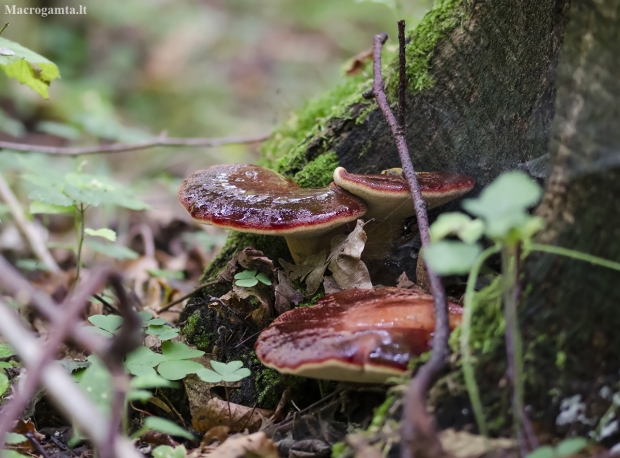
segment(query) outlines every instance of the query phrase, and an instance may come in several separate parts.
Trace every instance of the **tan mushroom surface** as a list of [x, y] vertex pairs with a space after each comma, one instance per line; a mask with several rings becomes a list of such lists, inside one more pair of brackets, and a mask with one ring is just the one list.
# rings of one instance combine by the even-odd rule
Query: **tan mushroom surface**
[[[325, 379], [365, 383], [381, 383], [391, 376], [405, 374], [410, 359], [429, 350], [435, 323], [432, 296], [407, 289], [390, 287], [377, 289], [352, 289], [326, 296], [314, 306], [295, 309], [284, 313], [259, 335], [256, 345], [256, 354], [263, 364], [282, 373]], [[462, 310], [457, 304], [449, 304], [451, 330], [460, 323]]]

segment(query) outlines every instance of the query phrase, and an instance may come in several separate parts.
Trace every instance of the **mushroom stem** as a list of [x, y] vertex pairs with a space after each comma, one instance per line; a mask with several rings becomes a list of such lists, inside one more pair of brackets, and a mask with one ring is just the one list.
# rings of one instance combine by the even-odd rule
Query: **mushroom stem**
[[345, 232], [345, 226], [340, 226], [325, 233], [311, 237], [305, 235], [286, 235], [285, 239], [291, 255], [295, 264], [300, 265], [305, 264], [310, 258], [324, 254], [329, 254], [330, 250], [330, 245], [331, 239], [335, 236]]

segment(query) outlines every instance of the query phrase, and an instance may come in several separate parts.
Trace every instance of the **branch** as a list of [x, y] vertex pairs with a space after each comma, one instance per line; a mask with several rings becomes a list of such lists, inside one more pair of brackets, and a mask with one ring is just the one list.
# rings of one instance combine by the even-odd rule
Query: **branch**
[[[416, 451], [423, 452], [427, 456], [442, 456], [442, 449], [436, 434], [433, 420], [426, 411], [425, 399], [428, 388], [435, 377], [443, 368], [448, 347], [449, 330], [447, 306], [445, 291], [438, 275], [426, 266], [434, 300], [435, 326], [431, 357], [427, 363], [421, 367], [411, 382], [405, 400], [401, 430], [401, 457], [406, 458], [415, 455]], [[381, 69], [381, 52], [383, 43], [387, 40], [387, 35], [383, 33], [374, 37], [373, 46], [373, 58], [374, 70], [373, 93], [381, 110], [389, 125], [395, 140], [402, 166], [404, 176], [412, 193], [418, 226], [423, 248], [430, 243], [428, 215], [406, 142], [403, 125], [399, 125], [390, 108], [385, 92]], [[401, 59], [405, 59], [404, 46], [404, 21], [399, 21], [400, 49]], [[403, 103], [405, 78], [402, 74], [399, 80]], [[406, 64], [401, 60], [399, 71], [404, 72]]]
[[165, 132], [154, 139], [131, 144], [124, 144], [120, 143], [114, 144], [85, 147], [55, 147], [0, 141], [0, 149], [8, 149], [20, 152], [35, 152], [52, 155], [65, 156], [74, 156], [104, 153], [114, 153], [141, 150], [156, 147], [214, 147], [231, 144], [245, 144], [261, 142], [269, 138], [270, 134], [265, 134], [243, 137], [201, 138], [181, 138], [167, 137]]
[[0, 175], [0, 199], [6, 203], [12, 215], [19, 230], [32, 249], [37, 258], [52, 272], [57, 273], [60, 269], [53, 257], [52, 257], [40, 235], [26, 216], [19, 202], [1, 173]]

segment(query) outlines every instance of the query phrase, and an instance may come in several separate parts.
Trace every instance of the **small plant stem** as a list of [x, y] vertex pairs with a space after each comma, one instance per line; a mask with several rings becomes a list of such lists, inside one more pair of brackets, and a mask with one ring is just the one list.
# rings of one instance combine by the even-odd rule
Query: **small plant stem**
[[4, 32], [9, 25], [8, 21], [7, 23], [5, 23], [3, 27], [2, 28], [1, 30], [0, 28], [0, 35]]
[[85, 211], [83, 203], [80, 203], [77, 208], [76, 215], [76, 232], [78, 243], [76, 255], [77, 258], [76, 263], [76, 274], [75, 283], [77, 284], [80, 275], [81, 265], [81, 259], [84, 236], [85, 225], [84, 222], [84, 213]]
[[502, 287], [506, 328], [506, 346], [508, 366], [508, 375], [512, 385], [513, 393], [512, 399], [513, 421], [519, 444], [521, 454], [524, 458], [528, 453], [528, 448], [524, 440], [522, 426], [523, 402], [522, 360], [522, 345], [518, 323], [517, 307], [515, 290], [518, 286], [518, 273], [516, 259], [519, 252], [517, 245], [512, 246], [504, 245], [501, 251], [502, 275]]
[[471, 326], [474, 309], [474, 298], [476, 281], [482, 266], [487, 259], [500, 251], [500, 245], [495, 245], [484, 250], [476, 259], [471, 269], [468, 277], [464, 301], [461, 329], [460, 341], [460, 345], [462, 357], [462, 364], [466, 388], [468, 392], [479, 431], [483, 436], [488, 437], [488, 431], [478, 387], [475, 378], [475, 373], [472, 361], [473, 359], [470, 344]]
[[526, 252], [528, 250], [533, 251], [537, 251], [560, 255], [601, 266], [614, 270], [620, 271], [620, 263], [608, 260], [582, 252], [561, 247], [532, 243], [525, 243], [523, 247]]
[[399, 74], [398, 97], [398, 105], [397, 120], [399, 128], [401, 129], [404, 136], [405, 128], [406, 95], [406, 66], [405, 43], [405, 20], [398, 20], [398, 27], [399, 51]]
[[232, 431], [232, 417], [230, 403], [229, 396], [228, 387], [224, 381], [225, 385], [224, 385], [226, 397], [228, 409], [229, 417], [229, 426]]

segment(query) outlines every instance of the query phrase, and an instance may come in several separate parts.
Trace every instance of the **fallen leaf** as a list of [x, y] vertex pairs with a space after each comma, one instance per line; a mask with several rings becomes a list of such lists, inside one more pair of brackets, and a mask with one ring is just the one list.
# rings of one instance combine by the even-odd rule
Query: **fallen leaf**
[[476, 435], [463, 431], [456, 431], [453, 429], [447, 429], [439, 432], [439, 439], [444, 450], [456, 458], [476, 458], [481, 457], [490, 451], [494, 451], [493, 456], [514, 457], [518, 457], [518, 451], [514, 439], [503, 438], [491, 439], [480, 435]]
[[168, 434], [151, 430], [143, 434], [140, 438], [141, 441], [151, 444], [156, 445], [168, 445], [174, 447], [180, 445]]
[[346, 290], [348, 289], [359, 288], [365, 289], [372, 288], [372, 285], [367, 267], [361, 260], [361, 255], [365, 245], [367, 238], [366, 234], [363, 229], [364, 225], [363, 220], [358, 220], [355, 229], [342, 241], [339, 240], [341, 236], [337, 236], [332, 239], [332, 253], [330, 257], [329, 269], [332, 273], [335, 281], [341, 289]]
[[373, 49], [369, 48], [361, 52], [353, 57], [345, 69], [345, 73], [349, 76], [353, 76], [359, 73], [364, 69], [367, 62], [372, 60], [373, 53]]
[[271, 416], [274, 413], [271, 411], [244, 406], [213, 397], [194, 414], [192, 418], [192, 426], [199, 432], [205, 432], [216, 426], [228, 426], [233, 433], [247, 429], [251, 432], [258, 431], [262, 424], [263, 418]]
[[206, 446], [210, 444], [215, 441], [222, 443], [227, 439], [231, 429], [227, 426], [220, 425], [222, 426], [216, 426], [211, 428], [205, 433], [201, 442], [201, 446]]
[[325, 276], [324, 279], [323, 284], [326, 296], [327, 295], [342, 291], [342, 287], [341, 289], [333, 276]]
[[236, 435], [229, 438], [222, 444], [204, 456], [215, 456], [218, 458], [252, 458], [256, 457], [265, 458], [278, 458], [277, 448], [273, 441], [263, 432], [259, 432], [249, 435]]
[[[410, 280], [407, 276], [405, 272], [404, 272], [399, 276], [396, 287], [400, 288], [409, 289], [419, 292], [421, 294], [425, 294], [428, 292], [423, 288]], [[459, 301], [454, 301], [457, 302]]]
[[278, 269], [278, 283], [275, 287], [275, 301], [274, 306], [277, 316], [291, 309], [291, 305], [298, 305], [303, 298], [303, 295], [293, 287], [292, 283], [284, 271]]

